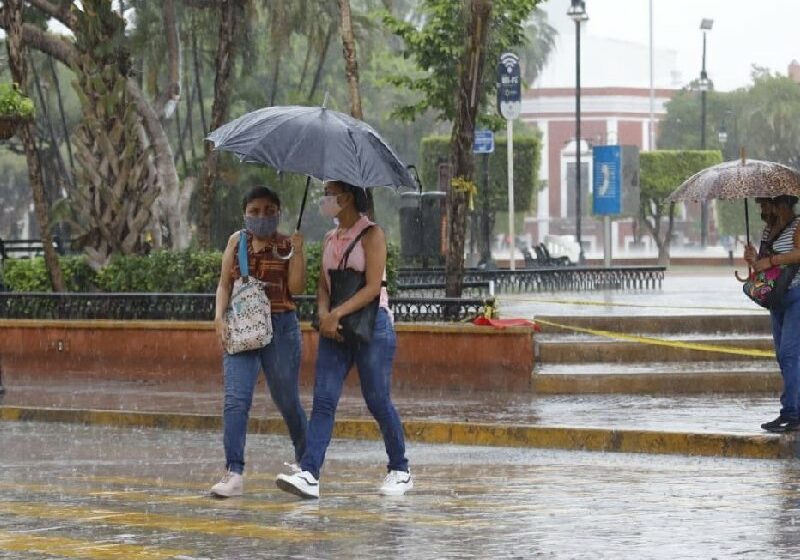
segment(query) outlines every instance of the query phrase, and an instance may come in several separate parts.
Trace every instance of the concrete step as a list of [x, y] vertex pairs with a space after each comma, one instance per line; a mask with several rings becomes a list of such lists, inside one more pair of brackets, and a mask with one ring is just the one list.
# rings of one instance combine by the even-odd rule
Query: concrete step
[[[593, 316], [538, 315], [534, 318], [556, 323], [589, 329], [602, 330], [631, 334], [636, 333], [661, 334], [692, 333], [740, 333], [771, 334], [771, 326], [769, 314], [734, 315], [697, 315], [679, 316], [659, 315], [637, 316], [615, 316], [611, 315]], [[541, 323], [542, 333], [560, 334], [568, 331]]]
[[660, 362], [720, 361], [740, 360], [747, 361], [769, 360], [769, 358], [761, 355], [753, 356], [706, 350], [700, 350], [681, 345], [701, 344], [738, 349], [774, 352], [772, 336], [764, 335], [742, 335], [710, 336], [701, 334], [663, 336], [658, 338], [671, 346], [652, 344], [645, 341], [625, 341], [596, 336], [582, 335], [542, 335], [535, 337], [537, 363], [544, 364], [575, 363], [613, 363]]
[[675, 362], [624, 364], [595, 363], [591, 364], [547, 364], [537, 368], [532, 377], [532, 391], [541, 395], [566, 394], [685, 394], [708, 393], [775, 393], [781, 390], [780, 372], [775, 361], [765, 361], [745, 362]]

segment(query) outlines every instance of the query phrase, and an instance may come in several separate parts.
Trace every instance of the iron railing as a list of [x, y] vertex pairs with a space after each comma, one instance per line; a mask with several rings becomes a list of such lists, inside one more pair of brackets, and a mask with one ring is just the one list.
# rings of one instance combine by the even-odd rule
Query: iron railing
[[[623, 266], [610, 268], [569, 266], [565, 267], [529, 268], [512, 271], [505, 269], [494, 270], [466, 269], [464, 273], [464, 283], [493, 282], [497, 293], [520, 293], [554, 291], [632, 290], [661, 289], [666, 268], [662, 266]], [[445, 273], [443, 269], [413, 269], [405, 268], [399, 270], [397, 275], [398, 283], [408, 289], [414, 285], [445, 284]]]
[[[211, 320], [214, 316], [215, 294], [112, 293], [58, 293], [36, 292], [0, 292], [0, 319], [51, 319], [70, 320], [93, 319], [138, 320]], [[390, 307], [397, 322], [450, 322], [466, 320], [483, 312], [484, 304], [483, 299], [407, 297], [390, 298]], [[315, 296], [297, 296], [295, 300], [300, 320], [310, 321], [316, 312]]]

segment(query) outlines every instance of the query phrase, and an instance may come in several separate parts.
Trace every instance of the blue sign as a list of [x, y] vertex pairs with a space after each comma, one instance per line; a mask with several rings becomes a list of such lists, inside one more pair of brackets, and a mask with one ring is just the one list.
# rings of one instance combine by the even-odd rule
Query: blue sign
[[622, 213], [622, 151], [620, 145], [593, 146], [593, 214], [598, 215], [618, 215]]
[[474, 134], [473, 153], [478, 154], [489, 154], [494, 152], [494, 133], [490, 130], [476, 130]]

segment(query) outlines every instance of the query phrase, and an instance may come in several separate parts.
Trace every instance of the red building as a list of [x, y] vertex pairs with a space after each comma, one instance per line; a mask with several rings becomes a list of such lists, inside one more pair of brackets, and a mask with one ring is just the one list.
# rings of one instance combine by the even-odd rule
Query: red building
[[[520, 120], [537, 127], [542, 135], [543, 147], [540, 175], [541, 185], [536, 204], [536, 215], [525, 219], [525, 231], [530, 234], [533, 245], [542, 241], [546, 235], [575, 235], [575, 179], [568, 180], [570, 174], [574, 173], [575, 155], [575, 92], [573, 88], [538, 88], [525, 91]], [[581, 153], [583, 193], [582, 202], [582, 238], [587, 252], [602, 251], [602, 221], [594, 219], [591, 214], [591, 149], [592, 145], [613, 144], [636, 145], [643, 151], [652, 148], [651, 133], [650, 92], [649, 88], [623, 87], [582, 87], [582, 134]], [[616, 249], [627, 249], [634, 240], [634, 227], [631, 219], [620, 219], [613, 222], [612, 237]], [[659, 120], [665, 116], [665, 105], [678, 89], [655, 89], [654, 93], [653, 138], [657, 137]]]

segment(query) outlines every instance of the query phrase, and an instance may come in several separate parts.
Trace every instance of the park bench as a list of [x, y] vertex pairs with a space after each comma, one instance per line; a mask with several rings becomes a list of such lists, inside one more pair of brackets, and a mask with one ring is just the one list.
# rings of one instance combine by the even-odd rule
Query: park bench
[[[43, 247], [41, 239], [6, 239], [0, 238], [0, 260], [4, 261], [13, 258], [29, 258], [43, 255]], [[66, 246], [57, 235], [53, 237], [53, 245], [59, 255], [66, 255]]]

